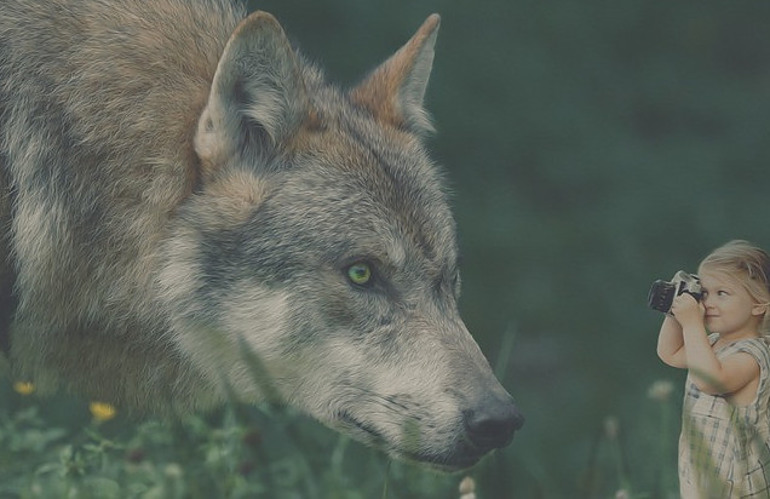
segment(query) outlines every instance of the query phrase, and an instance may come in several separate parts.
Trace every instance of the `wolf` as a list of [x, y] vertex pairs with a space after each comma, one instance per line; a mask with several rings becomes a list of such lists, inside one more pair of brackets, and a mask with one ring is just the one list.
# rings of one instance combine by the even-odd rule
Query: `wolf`
[[272, 15], [219, 0], [3, 0], [0, 7], [0, 334], [15, 377], [34, 381], [41, 391], [65, 389], [139, 414], [173, 414], [209, 408], [235, 397], [249, 403], [274, 398], [392, 456], [452, 471], [469, 467], [490, 451], [507, 445], [524, 420], [512, 398], [499, 383], [457, 312], [460, 287], [456, 233], [443, 176], [426, 151], [425, 137], [434, 130], [424, 104], [440, 17], [432, 14], [409, 41], [350, 90], [328, 83], [322, 71], [304, 58]]

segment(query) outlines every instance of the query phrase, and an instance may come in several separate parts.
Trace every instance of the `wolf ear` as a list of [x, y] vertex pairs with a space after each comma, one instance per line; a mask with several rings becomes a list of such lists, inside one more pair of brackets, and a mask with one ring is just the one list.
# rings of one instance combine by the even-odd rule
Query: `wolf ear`
[[207, 104], [199, 120], [195, 141], [196, 152], [203, 162], [216, 165], [233, 155], [242, 154], [243, 148], [258, 147], [273, 147], [279, 144], [298, 127], [306, 110], [306, 98], [296, 55], [278, 21], [270, 14], [258, 11], [250, 15], [240, 23], [228, 40], [215, 72]]
[[434, 48], [441, 16], [433, 13], [423, 24], [409, 41], [404, 46], [373, 72], [357, 87], [351, 91], [351, 99], [357, 104], [369, 110], [377, 119], [406, 129], [419, 134], [434, 132], [429, 115], [422, 105], [430, 74], [434, 57]]

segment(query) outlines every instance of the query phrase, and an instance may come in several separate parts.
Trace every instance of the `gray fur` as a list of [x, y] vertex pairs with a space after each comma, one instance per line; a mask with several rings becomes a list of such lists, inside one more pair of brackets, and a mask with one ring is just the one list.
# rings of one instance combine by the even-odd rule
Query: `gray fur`
[[[348, 93], [332, 86], [291, 47], [277, 21], [267, 13], [246, 14], [223, 0], [81, 0], [4, 0], [0, 7], [0, 251], [0, 336], [10, 337], [12, 366], [17, 377], [34, 380], [43, 391], [61, 387], [138, 412], [170, 413], [205, 408], [221, 403], [231, 393], [248, 402], [274, 395], [329, 425], [396, 455], [455, 470], [472, 464], [488, 450], [507, 444], [522, 419], [463, 324], [456, 309], [459, 287], [455, 230], [440, 174], [430, 160], [419, 136], [432, 129], [422, 103], [432, 62], [439, 17], [431, 16], [410, 42]], [[363, 286], [349, 282], [347, 268], [360, 261], [374, 268], [373, 280]]]

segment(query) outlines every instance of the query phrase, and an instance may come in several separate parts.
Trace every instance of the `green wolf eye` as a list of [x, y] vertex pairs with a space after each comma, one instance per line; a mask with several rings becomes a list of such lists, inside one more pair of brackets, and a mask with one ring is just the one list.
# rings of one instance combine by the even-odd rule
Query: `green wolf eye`
[[355, 263], [349, 267], [347, 273], [349, 280], [353, 283], [357, 285], [365, 285], [369, 283], [372, 277], [372, 271], [371, 266], [363, 262]]

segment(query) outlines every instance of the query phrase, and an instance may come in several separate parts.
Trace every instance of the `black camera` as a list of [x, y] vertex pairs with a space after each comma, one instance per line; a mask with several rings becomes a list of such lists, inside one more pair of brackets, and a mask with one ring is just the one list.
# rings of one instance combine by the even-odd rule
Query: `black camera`
[[702, 299], [703, 293], [700, 281], [697, 275], [692, 275], [679, 270], [671, 281], [656, 280], [651, 287], [648, 296], [648, 305], [651, 309], [666, 313], [670, 311], [674, 298], [684, 293], [690, 293], [698, 302]]

